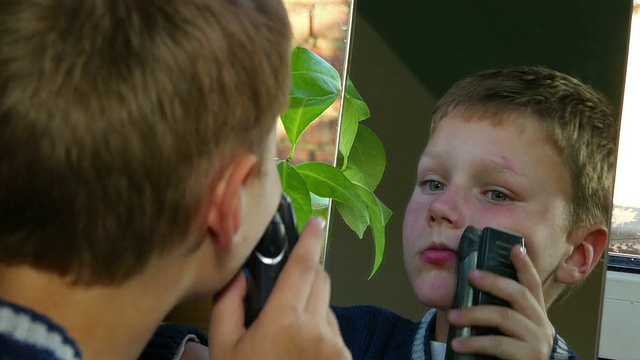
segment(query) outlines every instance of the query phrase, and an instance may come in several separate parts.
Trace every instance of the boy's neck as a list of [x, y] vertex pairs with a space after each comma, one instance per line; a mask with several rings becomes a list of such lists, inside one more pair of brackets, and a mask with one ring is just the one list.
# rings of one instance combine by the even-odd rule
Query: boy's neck
[[443, 343], [447, 341], [448, 332], [449, 328], [449, 323], [447, 318], [448, 314], [448, 310], [437, 309], [436, 314], [436, 320], [434, 333], [429, 335], [432, 337], [429, 339], [439, 342], [443, 342]]
[[39, 312], [64, 328], [77, 343], [85, 359], [136, 359], [163, 318], [180, 299], [176, 296], [181, 292], [179, 278], [152, 279], [143, 275], [118, 286], [85, 286], [71, 285], [67, 279], [25, 266], [13, 267], [0, 267], [0, 297], [6, 300]]

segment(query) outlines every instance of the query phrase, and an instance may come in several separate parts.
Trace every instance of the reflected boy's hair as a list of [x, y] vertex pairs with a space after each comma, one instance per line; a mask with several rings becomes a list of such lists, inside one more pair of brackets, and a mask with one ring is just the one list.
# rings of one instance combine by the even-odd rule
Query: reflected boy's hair
[[[52, 272], [83, 284], [118, 284], [140, 272], [152, 257], [167, 251], [192, 232], [193, 223], [213, 174], [239, 149], [261, 154], [266, 140], [288, 98], [291, 35], [287, 14], [280, 0], [169, 0], [151, 1], [99, 0], [93, 1], [15, 0], [0, 2], [0, 185], [0, 265], [27, 265]], [[269, 166], [271, 159], [262, 159]]]
[[610, 105], [601, 94], [574, 78], [562, 73], [542, 67], [515, 67], [506, 69], [484, 71], [456, 83], [437, 104], [432, 118], [431, 131], [432, 135], [442, 119], [452, 112], [459, 111], [463, 114], [479, 115], [497, 122], [502, 121], [510, 114], [519, 113], [532, 116], [546, 129], [549, 138], [556, 147], [572, 180], [572, 201], [566, 221], [569, 230], [581, 224], [608, 226], [611, 207], [618, 133], [618, 123]]

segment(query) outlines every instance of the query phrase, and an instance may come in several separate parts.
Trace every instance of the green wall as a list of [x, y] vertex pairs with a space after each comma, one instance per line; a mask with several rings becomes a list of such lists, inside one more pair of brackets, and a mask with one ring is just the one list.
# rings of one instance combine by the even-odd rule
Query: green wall
[[[409, 318], [418, 320], [426, 309], [415, 299], [404, 271], [401, 247], [401, 228], [404, 209], [412, 192], [417, 160], [427, 140], [430, 113], [436, 101], [454, 82], [467, 75], [483, 69], [517, 65], [543, 65], [575, 76], [604, 93], [616, 109], [620, 107], [632, 4], [631, 0], [587, 0], [501, 1], [359, 0], [357, 5], [352, 36], [349, 75], [371, 109], [372, 117], [365, 123], [380, 136], [388, 155], [387, 169], [377, 194], [394, 212], [387, 228], [387, 246], [384, 260], [379, 271], [371, 280], [367, 280], [373, 258], [372, 241], [368, 232], [361, 241], [334, 215], [332, 221], [326, 267], [332, 277], [333, 305], [373, 304], [391, 309]], [[550, 316], [560, 334], [586, 359], [595, 359], [602, 287], [603, 267], [602, 262], [585, 285], [564, 302], [550, 311]]]

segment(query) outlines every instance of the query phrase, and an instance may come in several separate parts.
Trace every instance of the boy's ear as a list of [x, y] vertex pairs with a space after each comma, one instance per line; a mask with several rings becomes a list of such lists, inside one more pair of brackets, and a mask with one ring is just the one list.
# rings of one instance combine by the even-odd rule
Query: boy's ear
[[605, 227], [597, 225], [591, 226], [584, 225], [574, 230], [570, 236], [569, 240], [573, 247], [571, 252], [567, 258], [560, 264], [556, 271], [556, 280], [565, 284], [575, 284], [586, 278], [591, 272], [598, 262], [607, 246], [608, 231]]
[[212, 191], [209, 193], [211, 197], [207, 211], [207, 226], [213, 240], [223, 252], [227, 252], [233, 247], [233, 240], [240, 227], [242, 217], [243, 195], [246, 185], [250, 178], [258, 162], [258, 158], [255, 154], [249, 153], [240, 153], [224, 166], [220, 170], [212, 185]]

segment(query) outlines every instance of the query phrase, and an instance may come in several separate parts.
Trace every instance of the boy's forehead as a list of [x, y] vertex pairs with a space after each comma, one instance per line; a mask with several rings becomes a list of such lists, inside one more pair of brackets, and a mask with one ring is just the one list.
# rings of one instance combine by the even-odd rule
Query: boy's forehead
[[[490, 152], [494, 154], [493, 160], [496, 166], [515, 173], [520, 173], [517, 163], [511, 155], [519, 154], [527, 158], [535, 152], [541, 152], [558, 159], [562, 158], [554, 141], [542, 121], [530, 114], [520, 111], [513, 111], [508, 113], [492, 114], [484, 112], [461, 112], [457, 111], [451, 113], [442, 119], [430, 137], [422, 153], [421, 158], [435, 159], [439, 158], [445, 160], [451, 155], [451, 150], [460, 149], [475, 152], [474, 145], [481, 144], [483, 153]], [[524, 152], [516, 151], [522, 147], [525, 138], [531, 140], [535, 139], [536, 148]], [[483, 142], [477, 139], [478, 135], [495, 139]]]
[[500, 110], [485, 109], [476, 107], [471, 107], [467, 108], [454, 110], [434, 124], [427, 145], [427, 147], [443, 124], [447, 122], [447, 126], [458, 127], [463, 127], [471, 123], [488, 123], [497, 128], [509, 127], [509, 125], [516, 125], [511, 128], [517, 131], [525, 128], [534, 129], [553, 144], [555, 142], [548, 128], [542, 120], [535, 115], [522, 109]]
[[497, 123], [486, 117], [464, 117], [448, 116], [444, 118], [422, 152], [418, 165], [419, 176], [428, 173], [436, 173], [450, 179], [456, 175], [460, 179], [489, 181], [508, 180], [512, 187], [517, 181], [521, 192], [526, 188], [528, 194], [548, 192], [551, 186], [558, 191], [559, 197], [569, 202], [572, 196], [570, 170], [557, 148], [546, 131], [541, 131], [543, 125], [536, 119], [526, 119], [527, 115], [521, 113], [509, 115], [512, 119], [505, 118]]
[[[515, 175], [522, 175], [522, 171], [520, 170], [516, 160], [507, 154], [499, 155], [493, 157], [488, 156], [486, 157], [482, 157], [478, 164], [482, 163], [483, 168], [494, 173], [511, 173]], [[445, 142], [440, 143], [446, 147], [431, 147], [427, 145], [421, 155], [420, 163], [446, 163], [450, 161], [450, 154], [447, 149], [448, 144], [454, 144], [445, 140]]]
[[541, 120], [525, 109], [515, 108], [506, 109], [501, 107], [495, 107], [475, 105], [468, 105], [470, 106], [459, 107], [455, 108], [446, 115], [442, 117], [435, 127], [436, 128], [447, 119], [457, 119], [466, 122], [484, 121], [499, 125], [509, 122], [517, 121], [521, 122], [525, 121], [529, 123], [533, 123], [542, 126]]

